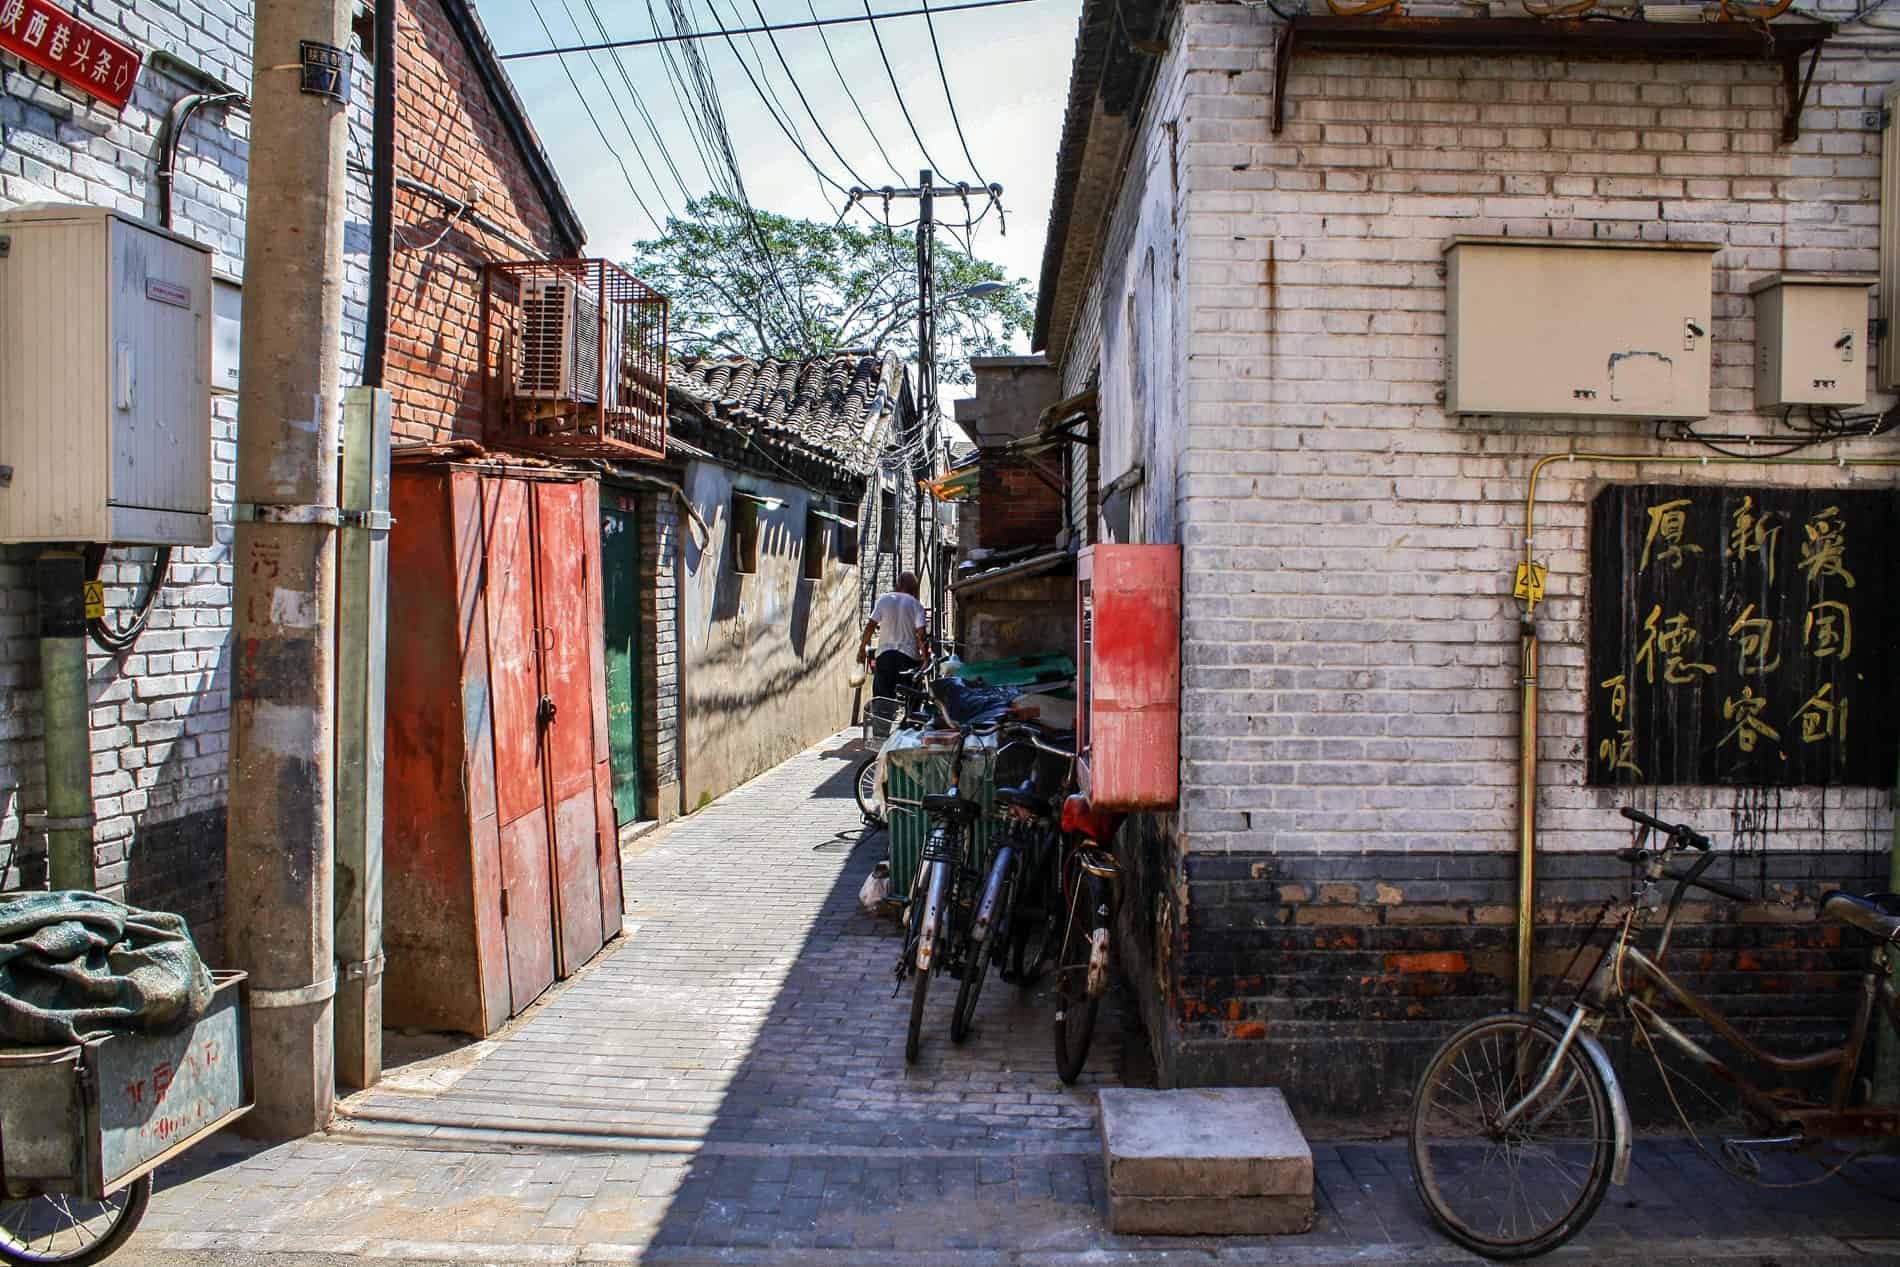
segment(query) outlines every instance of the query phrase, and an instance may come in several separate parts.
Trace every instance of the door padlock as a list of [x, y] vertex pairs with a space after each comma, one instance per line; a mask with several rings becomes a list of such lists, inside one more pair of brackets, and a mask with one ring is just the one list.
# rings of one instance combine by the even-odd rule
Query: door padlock
[[552, 723], [556, 716], [558, 706], [550, 695], [541, 695], [537, 710], [537, 718], [538, 724], [544, 727]]

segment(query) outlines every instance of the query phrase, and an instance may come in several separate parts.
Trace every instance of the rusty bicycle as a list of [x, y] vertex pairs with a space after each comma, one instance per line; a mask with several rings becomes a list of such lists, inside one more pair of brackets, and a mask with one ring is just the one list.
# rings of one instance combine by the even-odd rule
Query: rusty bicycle
[[[1858, 1071], [1876, 1013], [1900, 1035], [1900, 998], [1887, 969], [1900, 950], [1900, 895], [1830, 892], [1822, 900], [1821, 915], [1866, 935], [1872, 950], [1847, 1042], [1824, 1051], [1784, 1056], [1754, 1044], [1715, 1008], [1669, 975], [1663, 965], [1686, 888], [1697, 887], [1736, 902], [1753, 902], [1753, 895], [1703, 874], [1713, 858], [1709, 839], [1691, 828], [1627, 809], [1620, 812], [1643, 829], [1635, 845], [1617, 855], [1638, 868], [1631, 895], [1610, 907], [1615, 932], [1567, 1015], [1555, 1008], [1485, 1017], [1453, 1033], [1429, 1061], [1411, 1104], [1409, 1145], [1416, 1188], [1429, 1213], [1453, 1240], [1487, 1257], [1506, 1259], [1535, 1256], [1560, 1246], [1589, 1222], [1610, 1184], [1626, 1182], [1633, 1131], [1627, 1102], [1600, 1035], [1607, 1019], [1628, 1020], [1634, 1044], [1652, 1057], [1669, 1103], [1700, 1146], [1681, 1097], [1685, 1077], [1669, 1064], [1731, 1092], [1744, 1134], [1726, 1137], [1716, 1160], [1742, 1180], [1760, 1177], [1758, 1150], [1900, 1136], [1900, 1109], [1870, 1103], [1870, 1088]], [[1685, 1015], [1784, 1083], [1796, 1074], [1826, 1078], [1822, 1092], [1755, 1082], [1685, 1029]], [[1634, 944], [1649, 912], [1662, 905], [1663, 885], [1674, 883], [1653, 956]], [[1700, 855], [1679, 870], [1669, 864], [1690, 854]], [[1652, 833], [1661, 833], [1660, 847], [1647, 847]]]

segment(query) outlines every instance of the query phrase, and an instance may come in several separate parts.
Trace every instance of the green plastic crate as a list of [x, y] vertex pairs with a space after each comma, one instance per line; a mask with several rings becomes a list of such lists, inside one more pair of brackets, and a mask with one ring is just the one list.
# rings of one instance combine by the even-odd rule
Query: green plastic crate
[[983, 809], [974, 826], [977, 868], [986, 868], [990, 843], [994, 785], [993, 776], [996, 747], [993, 737], [972, 738], [964, 745], [962, 781], [952, 778], [951, 767], [956, 748], [955, 734], [931, 734], [928, 738], [918, 732], [899, 732], [883, 749], [884, 788], [883, 792], [888, 830], [892, 898], [908, 898], [929, 829], [929, 818], [921, 809], [922, 796], [947, 792], [956, 784], [966, 798], [977, 800]]

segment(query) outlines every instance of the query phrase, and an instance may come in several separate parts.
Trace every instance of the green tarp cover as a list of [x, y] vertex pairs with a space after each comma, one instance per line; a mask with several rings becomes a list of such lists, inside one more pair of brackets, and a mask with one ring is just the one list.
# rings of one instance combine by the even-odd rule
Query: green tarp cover
[[193, 1022], [203, 1016], [212, 998], [213, 980], [188, 936], [185, 920], [174, 914], [139, 910], [93, 893], [78, 891], [0, 893], [0, 1043], [23, 1046], [66, 1045], [107, 1032], [130, 1030], [165, 1032]]

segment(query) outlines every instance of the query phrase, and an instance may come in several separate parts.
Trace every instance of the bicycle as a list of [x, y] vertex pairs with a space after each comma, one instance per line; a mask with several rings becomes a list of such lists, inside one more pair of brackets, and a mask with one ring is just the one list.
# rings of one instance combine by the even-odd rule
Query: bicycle
[[896, 731], [919, 728], [929, 724], [936, 716], [927, 682], [944, 662], [940, 655], [899, 676], [897, 696], [874, 697], [867, 702], [862, 722], [863, 742], [879, 741], [880, 745], [859, 763], [853, 776], [854, 793], [864, 822], [872, 826], [884, 825], [885, 817], [880, 801], [880, 773], [881, 741]]
[[[1054, 804], [1037, 790], [1037, 770], [1032, 768], [1029, 778], [1015, 787], [997, 787], [993, 793], [999, 830], [969, 928], [958, 995], [952, 1014], [951, 1039], [960, 1044], [972, 1031], [977, 1003], [991, 963], [1002, 960], [999, 970], [1006, 980], [1023, 981], [1027, 967], [1038, 970], [1046, 948], [1046, 935], [1035, 940], [1036, 954], [1029, 958], [1027, 950], [1038, 929], [1047, 930], [1046, 911], [1024, 905], [1044, 857], [1053, 855]], [[998, 769], [1006, 752], [1019, 743], [1073, 763], [1073, 753], [1040, 740], [1040, 728], [1017, 722], [1000, 727], [1002, 735], [1011, 741], [998, 752]]]
[[[948, 792], [924, 795], [920, 806], [931, 821], [906, 906], [906, 932], [895, 970], [898, 991], [907, 976], [912, 981], [912, 999], [905, 1044], [906, 1063], [916, 1062], [920, 1048], [922, 1023], [931, 974], [946, 965], [954, 972], [966, 971], [969, 919], [981, 873], [976, 869], [974, 824], [981, 813], [980, 803], [963, 798], [955, 785]], [[954, 777], [961, 777], [964, 748], [973, 728], [961, 728], [951, 767]], [[953, 1024], [953, 1039], [960, 1042], [961, 1032]]]
[[1111, 928], [1119, 894], [1120, 870], [1110, 851], [1123, 815], [1094, 808], [1086, 795], [1078, 792], [1064, 798], [1059, 821], [1065, 848], [1060, 858], [1058, 894], [1065, 916], [1057, 953], [1054, 983], [1057, 1004], [1053, 1032], [1058, 1076], [1064, 1084], [1073, 1084], [1084, 1070], [1102, 998], [1110, 980]]
[[[1740, 1097], [1740, 1108], [1755, 1126], [1777, 1134], [1725, 1140], [1726, 1169], [1744, 1179], [1760, 1177], [1753, 1148], [1803, 1146], [1823, 1140], [1900, 1137], [1900, 1109], [1856, 1102], [1856, 1076], [1876, 1004], [1900, 1038], [1900, 998], [1886, 969], [1900, 942], [1900, 895], [1885, 893], [1862, 898], [1838, 890], [1823, 897], [1820, 914], [1876, 938], [1850, 1039], [1839, 1048], [1798, 1056], [1778, 1056], [1750, 1042], [1717, 1009], [1680, 984], [1662, 968], [1686, 887], [1697, 887], [1734, 901], [1754, 902], [1754, 896], [1702, 874], [1713, 859], [1709, 839], [1686, 824], [1672, 824], [1628, 808], [1620, 813], [1643, 828], [1635, 846], [1617, 855], [1641, 869], [1630, 896], [1611, 906], [1618, 928], [1566, 1016], [1556, 1009], [1493, 1015], [1463, 1026], [1431, 1058], [1414, 1097], [1409, 1134], [1415, 1185], [1429, 1212], [1452, 1239], [1488, 1258], [1534, 1257], [1560, 1246], [1590, 1221], [1611, 1182], [1621, 1186], [1628, 1175], [1632, 1129], [1627, 1103], [1599, 1034], [1611, 1015], [1630, 1020], [1636, 1043], [1650, 1053], [1675, 1111], [1689, 1126], [1659, 1041]], [[1835, 1072], [1824, 1100], [1786, 1087], [1762, 1087], [1712, 1053], [1654, 1006], [1660, 994], [1751, 1059], [1781, 1074]], [[1648, 912], [1660, 904], [1662, 882], [1675, 882], [1653, 958], [1633, 944]], [[1694, 850], [1701, 856], [1684, 870], [1668, 870], [1669, 861]], [[1646, 848], [1652, 831], [1664, 834], [1661, 849]]]

